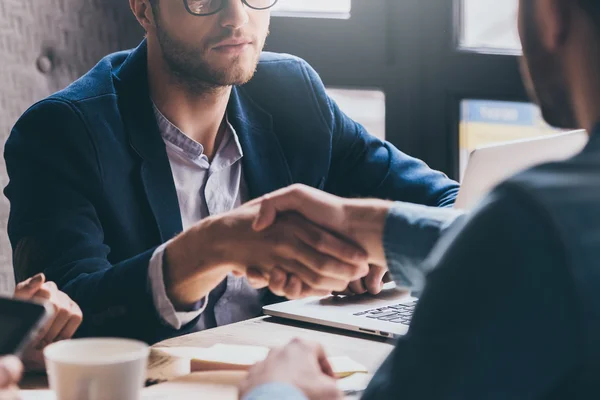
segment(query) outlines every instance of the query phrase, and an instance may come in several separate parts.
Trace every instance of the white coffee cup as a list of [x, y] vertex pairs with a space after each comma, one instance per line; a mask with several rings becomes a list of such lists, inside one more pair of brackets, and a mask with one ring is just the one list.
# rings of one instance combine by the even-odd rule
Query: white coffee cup
[[126, 339], [108, 339], [78, 339], [61, 341], [48, 346], [44, 351], [48, 376], [51, 389], [55, 392], [57, 400], [138, 400], [145, 382], [149, 347], [145, 343]]

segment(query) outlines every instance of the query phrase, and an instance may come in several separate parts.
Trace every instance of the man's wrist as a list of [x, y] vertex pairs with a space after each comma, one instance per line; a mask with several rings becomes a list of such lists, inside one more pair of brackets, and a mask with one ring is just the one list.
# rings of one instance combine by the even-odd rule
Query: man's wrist
[[383, 241], [383, 236], [386, 222], [389, 211], [394, 203], [389, 201], [367, 199], [369, 200], [350, 200], [347, 205], [347, 228], [351, 238], [366, 250], [369, 255], [369, 263], [385, 267], [387, 265]]
[[219, 255], [219, 246], [212, 245], [219, 240], [214, 233], [215, 220], [209, 219], [191, 228], [170, 241], [165, 250], [165, 262], [163, 266], [164, 281], [168, 296], [178, 310], [188, 309], [202, 299], [186, 288], [193, 287], [194, 281], [200, 277], [213, 278], [217, 281], [224, 279], [230, 271]]

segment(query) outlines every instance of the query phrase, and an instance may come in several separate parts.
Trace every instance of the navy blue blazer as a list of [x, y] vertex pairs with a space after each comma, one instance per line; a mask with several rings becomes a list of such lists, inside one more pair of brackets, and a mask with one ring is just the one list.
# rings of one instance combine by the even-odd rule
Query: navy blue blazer
[[[19, 278], [42, 270], [81, 306], [85, 319], [77, 335], [112, 336], [137, 338], [150, 343], [187, 332], [188, 327], [176, 332], [162, 323], [154, 307], [148, 281], [148, 263], [156, 247], [183, 231], [178, 201], [166, 151], [154, 117], [148, 87], [146, 42], [136, 49], [109, 55], [84, 76], [62, 91], [32, 106], [16, 124], [6, 144], [5, 155], [10, 182], [5, 191], [11, 205], [8, 232], [13, 246], [15, 267]], [[238, 134], [244, 152], [243, 167], [251, 198], [255, 198], [294, 183], [302, 183], [342, 196], [371, 196], [437, 206], [452, 206], [458, 191], [457, 183], [367, 133], [363, 127], [347, 117], [327, 95], [322, 80], [307, 63], [293, 56], [263, 53], [253, 80], [246, 85], [233, 88], [227, 111], [229, 119]]]

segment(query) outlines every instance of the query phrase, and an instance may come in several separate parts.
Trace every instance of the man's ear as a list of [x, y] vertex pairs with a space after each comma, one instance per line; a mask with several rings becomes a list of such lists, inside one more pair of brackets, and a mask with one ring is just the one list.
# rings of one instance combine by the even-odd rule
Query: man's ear
[[153, 13], [153, 9], [151, 5], [148, 0], [129, 0], [131, 10], [140, 24], [144, 29], [147, 32], [155, 28], [155, 17]]
[[539, 35], [544, 46], [548, 51], [553, 52], [557, 50], [564, 45], [569, 35], [573, 9], [575, 0], [528, 0], [536, 3], [534, 8], [535, 16], [538, 28], [540, 30]]

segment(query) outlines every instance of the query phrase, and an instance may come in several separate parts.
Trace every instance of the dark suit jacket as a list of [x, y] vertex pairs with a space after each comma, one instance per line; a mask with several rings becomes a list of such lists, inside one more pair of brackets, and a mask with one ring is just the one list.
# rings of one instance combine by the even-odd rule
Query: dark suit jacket
[[[6, 145], [5, 155], [10, 181], [5, 193], [12, 204], [8, 230], [14, 252], [15, 265], [22, 273], [20, 277], [41, 269], [79, 304], [85, 316], [79, 335], [108, 335], [137, 338], [151, 342], [187, 332], [194, 324], [176, 332], [163, 325], [154, 307], [148, 284], [148, 263], [156, 247], [180, 233], [182, 226], [178, 202], [166, 150], [153, 114], [147, 80], [147, 51], [145, 41], [137, 49], [109, 55], [87, 74], [64, 90], [32, 106], [16, 124]], [[263, 53], [255, 77], [247, 85], [233, 88], [227, 114], [238, 135], [244, 152], [243, 167], [250, 194], [254, 198], [294, 183], [302, 183], [343, 196], [372, 196], [438, 206], [452, 205], [459, 187], [455, 182], [367, 133], [364, 128], [347, 117], [327, 95], [323, 83], [307, 63], [293, 56]]]
[[[546, 400], [598, 399], [600, 395], [600, 137], [600, 123], [583, 152], [569, 160], [539, 166], [510, 179], [497, 188], [471, 217], [458, 223], [441, 239], [425, 266], [431, 270], [407, 335], [400, 340], [395, 350], [373, 379], [363, 400], [405, 399], [410, 400], [503, 400], [507, 399]], [[389, 260], [395, 257], [393, 248], [394, 216], [390, 215], [386, 237]]]

